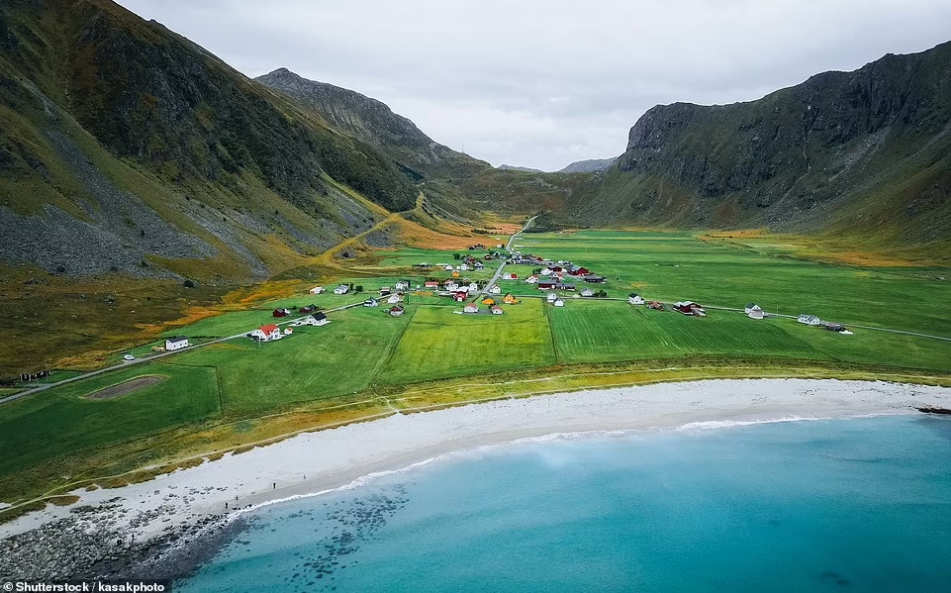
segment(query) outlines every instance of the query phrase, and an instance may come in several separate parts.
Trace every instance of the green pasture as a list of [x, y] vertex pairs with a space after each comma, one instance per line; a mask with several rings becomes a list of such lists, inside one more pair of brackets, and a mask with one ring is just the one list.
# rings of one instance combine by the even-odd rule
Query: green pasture
[[[122, 369], [40, 393], [0, 407], [0, 476], [12, 473], [59, 455], [103, 447], [216, 416], [220, 413], [220, 401], [214, 369], [199, 367], [182, 367], [157, 361]], [[145, 375], [157, 375], [166, 377], [162, 382], [115, 399], [98, 401], [83, 398], [88, 394]]]
[[392, 318], [385, 314], [384, 307], [370, 308], [359, 307], [331, 314], [331, 324], [319, 327], [306, 326], [294, 329], [294, 334], [275, 342], [257, 343], [243, 338], [213, 345], [174, 357], [175, 366], [215, 368], [220, 377], [224, 411], [226, 415], [244, 415], [294, 403], [330, 398], [364, 390], [373, 382], [412, 316], [413, 309], [409, 307], [404, 317]]
[[540, 301], [532, 300], [519, 305], [503, 306], [505, 315], [459, 315], [452, 312], [461, 310], [461, 304], [454, 307], [419, 307], [381, 377], [382, 382], [400, 384], [449, 377], [484, 374], [508, 370], [529, 368], [554, 364], [555, 358], [548, 323]]
[[946, 305], [951, 298], [951, 282], [938, 280], [938, 276], [951, 277], [947, 274], [923, 274], [913, 269], [858, 268], [825, 264], [760, 253], [731, 245], [706, 243], [687, 233], [635, 233], [600, 231], [586, 231], [569, 234], [532, 234], [531, 253], [552, 259], [568, 259], [608, 278], [604, 288], [613, 296], [635, 291], [647, 298], [667, 301], [694, 300], [702, 304], [741, 308], [748, 302], [756, 302], [768, 312], [795, 315], [809, 313], [831, 321], [897, 329], [951, 337], [951, 316]]

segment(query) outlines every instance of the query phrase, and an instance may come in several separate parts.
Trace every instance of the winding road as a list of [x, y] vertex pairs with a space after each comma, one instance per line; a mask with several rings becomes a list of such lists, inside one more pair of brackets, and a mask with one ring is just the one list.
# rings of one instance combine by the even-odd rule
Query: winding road
[[[482, 291], [481, 291], [476, 295], [488, 295], [490, 288], [498, 282], [507, 263], [506, 261], [502, 261], [500, 265], [491, 279]], [[512, 247], [514, 240], [530, 227], [537, 217], [537, 215], [527, 220], [522, 229], [512, 235], [509, 240], [506, 246], [507, 251], [511, 252]]]

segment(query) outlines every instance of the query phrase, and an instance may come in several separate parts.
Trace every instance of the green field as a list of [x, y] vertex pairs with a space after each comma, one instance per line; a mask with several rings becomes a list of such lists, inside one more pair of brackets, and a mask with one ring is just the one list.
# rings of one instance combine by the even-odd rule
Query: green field
[[531, 300], [519, 305], [504, 306], [505, 315], [457, 315], [462, 306], [419, 307], [383, 374], [385, 382], [397, 384], [451, 377], [481, 374], [553, 364], [555, 360], [550, 332], [541, 301]]
[[[565, 308], [552, 307], [538, 297], [544, 294], [524, 282], [532, 266], [512, 266], [520, 281], [499, 283], [504, 291], [524, 296], [520, 305], [505, 306], [506, 315], [458, 315], [461, 305], [436, 296], [408, 294], [404, 316], [390, 319], [385, 307], [331, 310], [358, 302], [403, 278], [420, 285], [426, 277], [447, 278], [445, 270], [405, 276], [406, 266], [419, 261], [451, 261], [451, 253], [416, 250], [385, 251], [373, 277], [344, 280], [364, 286], [365, 294], [311, 296], [303, 292], [256, 304], [253, 309], [221, 314], [166, 333], [197, 339], [242, 334], [272, 320], [271, 309], [315, 304], [331, 312], [329, 326], [297, 328], [294, 335], [274, 343], [256, 344], [245, 337], [196, 349], [57, 388], [0, 407], [0, 487], [9, 488], [16, 473], [45, 462], [50, 471], [60, 471], [55, 462], [65, 453], [82, 454], [185, 426], [204, 426], [268, 416], [312, 402], [347, 398], [372, 399], [414, 383], [524, 371], [559, 365], [578, 375], [590, 371], [592, 365], [662, 361], [665, 367], [695, 364], [713, 368], [762, 363], [776, 370], [809, 362], [840, 373], [860, 365], [864, 372], [951, 375], [951, 341], [868, 330], [856, 326], [882, 327], [951, 338], [951, 281], [951, 271], [919, 268], [861, 268], [823, 264], [723, 243], [707, 243], [687, 233], [633, 233], [588, 231], [569, 234], [531, 234], [520, 238], [521, 251], [556, 260], [570, 260], [608, 278], [602, 288], [617, 300], [580, 299], [569, 293]], [[808, 313], [847, 325], [855, 335], [840, 335], [780, 317], [755, 322], [736, 312], [709, 308], [717, 306], [740, 308], [752, 300], [769, 312], [794, 315]], [[695, 318], [628, 305], [624, 299], [631, 291], [661, 301], [694, 300], [708, 307], [708, 317]], [[111, 401], [91, 401], [81, 396], [141, 375], [164, 375], [165, 381]], [[149, 354], [151, 343], [130, 350], [138, 356]]]

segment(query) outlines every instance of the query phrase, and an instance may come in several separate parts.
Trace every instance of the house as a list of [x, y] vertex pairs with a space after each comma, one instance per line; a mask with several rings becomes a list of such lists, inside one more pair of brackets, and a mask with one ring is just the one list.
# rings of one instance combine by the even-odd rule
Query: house
[[566, 305], [565, 304], [564, 300], [560, 299], [556, 299], [552, 304], [556, 307], [563, 307]]
[[479, 312], [479, 306], [473, 303], [469, 303], [464, 307], [463, 312], [465, 313], [474, 314]]
[[651, 301], [647, 303], [647, 307], [652, 310], [665, 311], [665, 306], [662, 302], [656, 301]]
[[585, 288], [580, 293], [582, 297], [593, 297], [594, 295], [594, 291], [589, 288]]
[[556, 283], [554, 287], [555, 290], [576, 291], [576, 285], [572, 283]]
[[401, 305], [397, 305], [390, 308], [388, 312], [391, 317], [397, 317], [401, 316], [404, 312], [404, 307]]
[[484, 270], [485, 267], [483, 263], [479, 262], [476, 262], [474, 265], [474, 269], [477, 270]]
[[409, 290], [410, 286], [410, 282], [407, 280], [400, 280], [395, 283], [395, 290], [399, 292], [405, 291]]
[[486, 298], [482, 300], [482, 304], [488, 306], [492, 306], [496, 304], [496, 302], [493, 298], [489, 297]]
[[468, 289], [469, 292], [477, 292], [479, 289], [478, 283], [473, 282], [469, 284]]
[[560, 266], [550, 266], [551, 273], [552, 272], [556, 273], [559, 272], [563, 272], [564, 269]]
[[587, 274], [582, 277], [586, 283], [601, 283], [605, 282], [605, 278], [597, 275]]
[[305, 306], [299, 308], [299, 313], [304, 314], [309, 314], [314, 312], [317, 310], [317, 306], [313, 304]]
[[541, 275], [548, 276], [552, 274], [552, 270], [546, 267], [547, 268], [543, 268], [540, 272]]
[[280, 328], [274, 324], [266, 324], [250, 333], [250, 337], [259, 341], [270, 341], [282, 339], [282, 334]]
[[468, 297], [468, 292], [466, 291], [458, 291], [460, 292], [456, 292], [453, 298], [456, 302], [464, 302]]
[[500, 306], [496, 305], [491, 307], [491, 313], [494, 315], [500, 315], [504, 314], [504, 311]]
[[340, 285], [334, 289], [333, 293], [336, 295], [343, 295], [348, 293], [350, 288], [346, 285], [342, 284]]
[[285, 308], [277, 308], [272, 313], [272, 317], [279, 318], [286, 317], [290, 315], [290, 310]]
[[642, 297], [635, 293], [631, 293], [628, 299], [628, 303], [634, 305], [643, 305], [645, 302]]
[[454, 278], [458, 278], [460, 277], [460, 273], [457, 271], [453, 271], [451, 275], [453, 279]]
[[747, 314], [748, 317], [755, 320], [761, 320], [765, 318], [765, 313], [760, 307], [755, 309], [751, 309]]
[[495, 294], [497, 295], [502, 293], [501, 289], [502, 288], [497, 285], [493, 285], [489, 290], [490, 294]]
[[509, 293], [504, 296], [503, 301], [506, 304], [512, 304], [512, 305], [521, 303], [520, 302], [520, 301], [510, 293]]
[[430, 289], [438, 289], [440, 285], [439, 282], [435, 281], [426, 281], [424, 285], [425, 288]]
[[821, 324], [821, 320], [817, 316], [813, 315], [806, 314], [802, 314], [798, 316], [797, 322], [812, 326], [816, 326]]
[[675, 302], [672, 306], [674, 310], [688, 316], [705, 316], [705, 310], [696, 303], [691, 301]]
[[187, 337], [181, 336], [170, 338], [165, 340], [165, 351], [170, 352], [189, 347], [189, 341]]
[[455, 282], [451, 282], [445, 286], [445, 290], [446, 290], [450, 292], [456, 292], [460, 290], [460, 286], [456, 283]]
[[319, 286], [311, 288], [309, 292], [309, 293], [313, 295], [319, 294], [323, 294], [325, 291], [324, 287]]
[[577, 276], [586, 276], [591, 274], [590, 270], [584, 267], [579, 267], [581, 268], [576, 268], [573, 273]]
[[293, 328], [289, 327], [286, 327], [283, 331], [284, 336], [288, 336], [293, 334]]
[[401, 293], [397, 293], [390, 296], [387, 300], [387, 304], [397, 304], [403, 302], [405, 296]]
[[556, 293], [551, 292], [547, 294], [547, 299], [546, 297], [547, 302], [552, 303], [559, 299]]
[[379, 304], [378, 300], [373, 298], [368, 298], [370, 299], [365, 300], [363, 304], [364, 307], [377, 307]]
[[539, 280], [537, 275], [531, 275], [526, 278], [526, 283], [533, 284], [537, 284]]
[[381, 287], [379, 293], [381, 297], [389, 296], [392, 292], [390, 287]]
[[549, 290], [554, 289], [557, 283], [553, 281], [539, 281], [537, 284], [537, 288], [540, 290]]
[[300, 321], [301, 325], [322, 326], [330, 323], [325, 314], [321, 312], [317, 312], [301, 320]]
[[517, 280], [518, 278], [517, 274], [511, 273], [507, 273], [503, 275], [502, 279], [505, 280]]
[[744, 313], [748, 315], [751, 312], [757, 310], [762, 310], [757, 304], [753, 303], [748, 303], [744, 309]]
[[453, 266], [449, 265], [446, 265], [445, 267], [445, 271], [453, 271]]
[[822, 325], [825, 330], [839, 333], [847, 331], [843, 325], [835, 323], [827, 322], [823, 322]]
[[469, 269], [469, 265], [465, 263], [464, 263], [459, 266], [459, 270], [464, 271], [468, 271]]

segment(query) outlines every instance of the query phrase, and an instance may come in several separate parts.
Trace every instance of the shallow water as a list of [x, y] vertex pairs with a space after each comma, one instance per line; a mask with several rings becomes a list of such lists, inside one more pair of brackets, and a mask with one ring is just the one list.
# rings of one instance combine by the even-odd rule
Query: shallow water
[[424, 466], [368, 480], [351, 489], [270, 506], [252, 513], [251, 527], [177, 591], [473, 592], [691, 591], [950, 591], [951, 584], [951, 417], [889, 416], [861, 419], [793, 422], [632, 434], [539, 439], [449, 456]]

